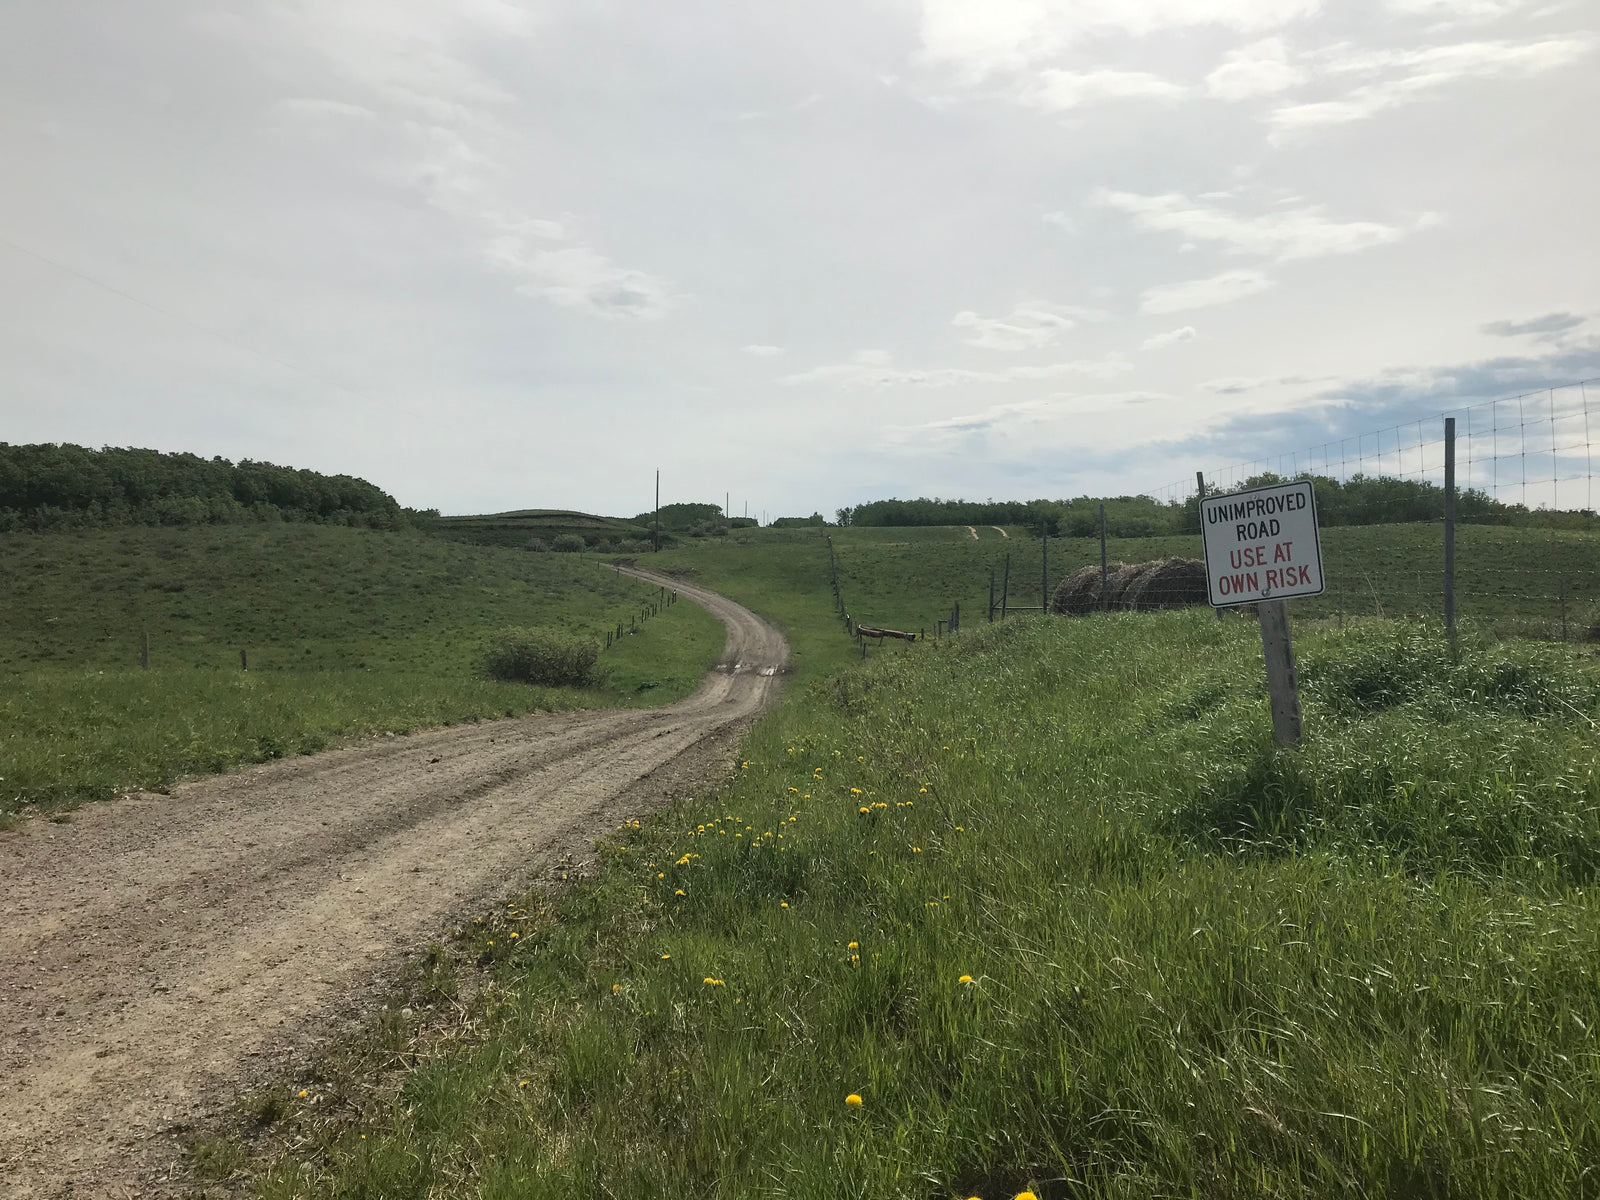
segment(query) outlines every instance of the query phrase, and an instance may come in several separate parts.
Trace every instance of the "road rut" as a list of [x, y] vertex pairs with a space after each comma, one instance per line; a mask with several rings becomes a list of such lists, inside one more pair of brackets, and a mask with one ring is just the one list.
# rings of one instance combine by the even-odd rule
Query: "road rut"
[[182, 786], [170, 796], [137, 796], [80, 809], [66, 825], [34, 820], [0, 839], [0, 1196], [23, 1198], [138, 1194], [140, 1181], [174, 1153], [173, 1135], [206, 1116], [207, 1102], [236, 1088], [250, 1063], [304, 1043], [312, 1027], [354, 1012], [360, 991], [391, 970], [399, 955], [553, 863], [560, 852], [583, 850], [654, 783], [701, 770], [772, 699], [788, 648], [777, 630], [738, 605], [706, 590], [624, 567], [648, 582], [667, 584], [722, 619], [729, 632], [722, 662], [692, 697], [664, 709], [545, 714], [434, 731], [275, 764]]

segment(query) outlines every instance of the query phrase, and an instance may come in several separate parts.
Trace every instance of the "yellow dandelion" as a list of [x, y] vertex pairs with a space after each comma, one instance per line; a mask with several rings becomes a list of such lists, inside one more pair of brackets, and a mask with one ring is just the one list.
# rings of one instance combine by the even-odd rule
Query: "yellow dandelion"
[[298, 1092], [298, 1098], [305, 1098], [309, 1095], [307, 1089], [303, 1089]]
[[928, 791], [926, 787], [921, 787], [923, 788], [919, 788], [919, 794], [924, 794]]
[[704, 984], [710, 986], [724, 986], [724, 982], [722, 979], [711, 977], [705, 977], [703, 981]]
[[531, 1081], [524, 1079], [518, 1081], [518, 1087], [524, 1089], [528, 1087]]
[[915, 853], [920, 854], [922, 851], [920, 846], [912, 846], [912, 852]]
[[963, 984], [969, 984], [973, 983], [973, 977], [969, 974], [963, 974], [958, 978], [958, 983]]
[[622, 987], [620, 983], [613, 983], [611, 990], [613, 994], [620, 994], [622, 990]]
[[510, 938], [515, 939], [519, 938], [520, 934], [514, 931], [509, 934]]
[[798, 793], [798, 789], [794, 787], [790, 787], [787, 789], [789, 793]]
[[665, 877], [663, 872], [658, 872], [657, 879], [662, 881]]
[[1024, 1190], [1016, 1195], [1015, 1200], [1037, 1200], [1036, 1194], [1029, 1190]]
[[865, 815], [869, 814], [870, 809], [866, 806], [862, 806], [858, 810], [858, 814]]
[[847, 949], [854, 950], [859, 949], [859, 943], [855, 941], [852, 941], [848, 943]]
[[850, 790], [852, 794], [858, 795], [862, 794], [862, 789], [854, 787], [853, 786]]
[[664, 953], [660, 955], [660, 959], [664, 961], [670, 959], [671, 955], [668, 953]]
[[780, 907], [786, 909], [789, 907], [788, 902], [781, 902]]
[[676, 889], [674, 894], [677, 896], [685, 896], [686, 892], [682, 889]]
[[863, 1104], [863, 1099], [861, 1095], [856, 1093], [850, 1093], [845, 1099], [845, 1104], [850, 1107], [860, 1108]]

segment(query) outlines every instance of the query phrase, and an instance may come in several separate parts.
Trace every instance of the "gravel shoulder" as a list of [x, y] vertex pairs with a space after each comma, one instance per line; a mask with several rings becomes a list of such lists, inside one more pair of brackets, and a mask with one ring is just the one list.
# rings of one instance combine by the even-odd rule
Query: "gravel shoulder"
[[624, 567], [636, 577], [667, 585], [722, 619], [729, 632], [722, 660], [694, 696], [664, 709], [544, 714], [390, 739], [187, 784], [168, 796], [136, 796], [78, 810], [65, 825], [38, 819], [0, 837], [0, 1197], [132, 1195], [179, 1152], [179, 1136], [209, 1115], [263, 1064], [282, 1059], [359, 1014], [364, 992], [391, 973], [401, 954], [570, 855], [585, 852], [602, 831], [728, 762], [747, 723], [771, 703], [789, 654], [781, 633], [753, 614], [711, 591]]

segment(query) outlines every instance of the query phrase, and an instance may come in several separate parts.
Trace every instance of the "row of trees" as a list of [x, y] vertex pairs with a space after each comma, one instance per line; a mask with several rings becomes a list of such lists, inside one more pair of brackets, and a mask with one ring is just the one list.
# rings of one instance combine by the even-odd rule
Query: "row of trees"
[[[876, 501], [837, 511], [838, 524], [866, 526], [1001, 525], [1046, 528], [1051, 536], [1084, 537], [1099, 535], [1101, 504], [1105, 506], [1108, 535], [1125, 538], [1199, 533], [1199, 498], [1164, 503], [1148, 496], [1122, 496], [1105, 498], [1081, 497], [1069, 500], [985, 501], [930, 499]], [[1314, 482], [1319, 521], [1324, 526], [1385, 524], [1442, 520], [1444, 513], [1444, 490], [1431, 482], [1356, 475], [1345, 481], [1323, 476], [1301, 475]], [[1465, 523], [1574, 528], [1600, 528], [1595, 513], [1585, 510], [1549, 510], [1504, 503], [1479, 490], [1457, 492], [1456, 519]], [[1286, 477], [1265, 473], [1245, 481], [1247, 488], [1289, 481]]]
[[133, 524], [184, 525], [288, 521], [403, 529], [439, 515], [403, 508], [394, 498], [366, 480], [245, 460], [236, 464], [222, 458], [131, 448], [90, 448], [66, 444], [0, 445], [0, 530], [67, 528]]

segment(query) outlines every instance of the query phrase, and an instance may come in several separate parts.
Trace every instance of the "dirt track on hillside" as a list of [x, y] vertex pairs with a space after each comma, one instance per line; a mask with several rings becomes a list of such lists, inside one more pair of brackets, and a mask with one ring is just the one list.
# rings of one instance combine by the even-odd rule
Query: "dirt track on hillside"
[[788, 653], [781, 634], [746, 610], [705, 590], [633, 571], [652, 582], [666, 582], [722, 619], [729, 630], [724, 659], [695, 696], [666, 709], [541, 715], [434, 731], [270, 765], [183, 786], [169, 796], [138, 796], [78, 810], [65, 825], [37, 819], [0, 838], [0, 1197], [131, 1196], [179, 1152], [182, 1136], [251, 1075], [359, 1015], [362, 996], [392, 974], [400, 952], [444, 931], [481, 905], [553, 868], [562, 854], [581, 854], [611, 825], [692, 784], [736, 751], [736, 737], [769, 702]]

